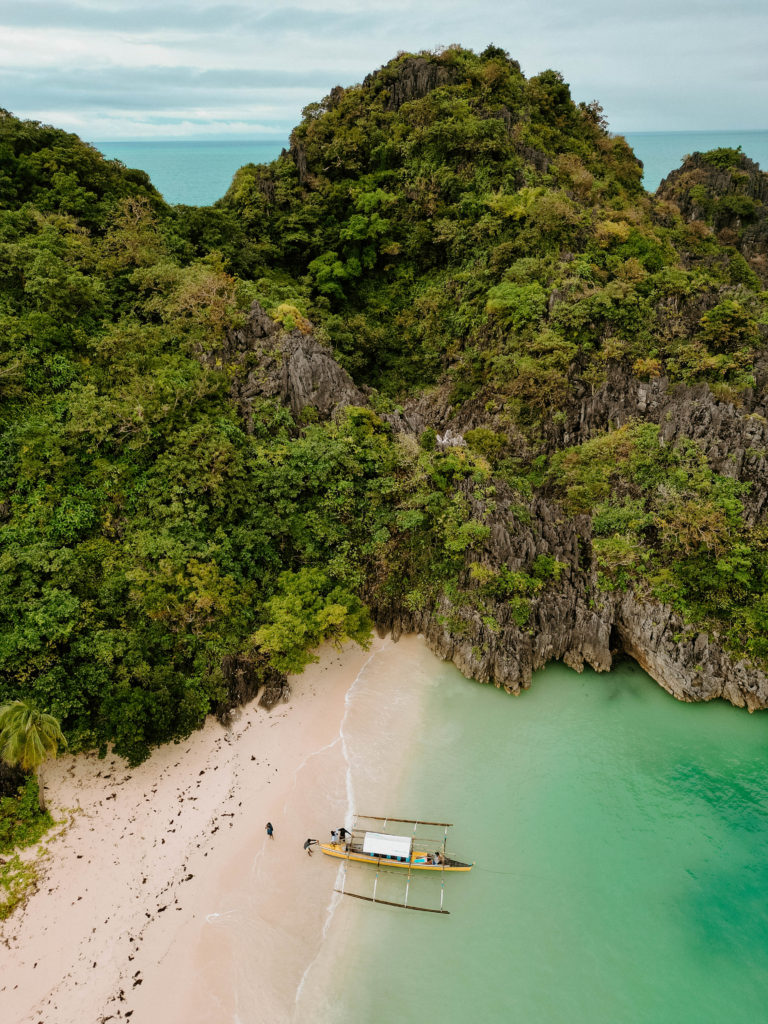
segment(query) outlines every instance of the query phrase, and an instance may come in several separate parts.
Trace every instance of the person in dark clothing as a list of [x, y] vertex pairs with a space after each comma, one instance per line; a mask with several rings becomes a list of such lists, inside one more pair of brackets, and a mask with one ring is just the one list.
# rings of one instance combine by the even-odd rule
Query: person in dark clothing
[[304, 843], [303, 847], [307, 852], [310, 857], [312, 854], [311, 846], [320, 842], [316, 839], [307, 838]]
[[337, 829], [339, 836], [342, 842], [345, 842], [347, 836], [351, 836], [351, 833], [343, 826]]
[[268, 821], [265, 827], [267, 835], [270, 839], [274, 838], [274, 828], [271, 822]]

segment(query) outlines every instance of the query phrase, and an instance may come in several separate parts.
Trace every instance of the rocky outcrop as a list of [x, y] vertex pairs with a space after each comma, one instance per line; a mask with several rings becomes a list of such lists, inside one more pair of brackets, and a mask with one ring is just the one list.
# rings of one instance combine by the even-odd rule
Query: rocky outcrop
[[285, 677], [279, 676], [276, 672], [274, 678], [266, 684], [263, 692], [259, 700], [259, 705], [263, 707], [267, 710], [270, 710], [279, 703], [284, 703], [289, 701], [291, 696], [291, 688]]
[[327, 418], [346, 405], [365, 405], [367, 399], [333, 357], [331, 351], [316, 340], [307, 321], [302, 322], [303, 329], [283, 330], [256, 302], [252, 305], [246, 324], [240, 329], [229, 333], [225, 349], [216, 352], [214, 358], [242, 367], [233, 384], [233, 396], [241, 409], [247, 426], [252, 429], [252, 400], [257, 397], [277, 400], [288, 406], [296, 419], [311, 405], [320, 418]]
[[533, 672], [556, 659], [580, 671], [586, 663], [601, 672], [611, 667], [611, 604], [597, 593], [591, 559], [591, 525], [587, 516], [568, 518], [557, 506], [538, 497], [522, 508], [502, 483], [498, 484], [492, 513], [481, 506], [468, 485], [463, 491], [474, 516], [490, 526], [489, 540], [472, 551], [470, 560], [496, 571], [503, 569], [529, 573], [539, 555], [549, 556], [558, 562], [557, 580], [549, 580], [538, 594], [516, 601], [490, 597], [466, 571], [461, 581], [467, 601], [456, 605], [443, 594], [435, 606], [414, 612], [402, 607], [378, 603], [374, 594], [371, 603], [379, 628], [397, 638], [404, 632], [422, 632], [433, 652], [455, 664], [466, 676], [518, 693], [529, 686]]
[[272, 668], [265, 660], [241, 655], [227, 655], [222, 658], [221, 667], [226, 692], [211, 710], [223, 724], [229, 724], [234, 709], [253, 699], [261, 691], [259, 705], [270, 711], [278, 702], [290, 700], [291, 689], [285, 675]]
[[550, 447], [579, 444], [607, 430], [638, 420], [659, 424], [661, 439], [668, 444], [687, 437], [698, 444], [714, 470], [722, 475], [750, 484], [750, 489], [743, 499], [748, 520], [752, 524], [768, 509], [768, 406], [754, 396], [747, 396], [749, 404], [744, 409], [716, 399], [705, 384], [690, 387], [670, 384], [666, 378], [640, 380], [618, 367], [612, 367], [603, 386], [573, 405], [562, 435], [550, 438]]
[[388, 67], [366, 77], [362, 86], [376, 92], [386, 90], [385, 110], [396, 111], [406, 102], [424, 97], [433, 90], [442, 86], [451, 84], [456, 76], [449, 67], [421, 56], [406, 57], [393, 68]]
[[[768, 676], [745, 661], [734, 661], [712, 637], [689, 626], [672, 610], [653, 601], [643, 600], [630, 592], [610, 594], [599, 591], [592, 555], [590, 518], [565, 516], [556, 506], [537, 497], [526, 509], [514, 511], [508, 495], [498, 494], [496, 511], [490, 516], [491, 534], [485, 546], [471, 555], [491, 568], [530, 571], [538, 555], [549, 555], [564, 566], [557, 581], [551, 580], [530, 602], [530, 615], [522, 625], [509, 602], [490, 599], [476, 591], [473, 601], [456, 606], [444, 594], [434, 607], [413, 612], [398, 607], [373, 605], [380, 631], [391, 631], [395, 640], [404, 632], [421, 632], [436, 655], [453, 662], [466, 676], [516, 694], [530, 686], [532, 674], [551, 661], [561, 660], [579, 672], [586, 663], [599, 672], [610, 669], [616, 655], [632, 656], [668, 693], [683, 701], [706, 701], [720, 698], [751, 711], [768, 707]], [[472, 585], [467, 574], [463, 581], [470, 594]], [[475, 502], [474, 514], [483, 513]]]
[[707, 701], [720, 698], [752, 711], [768, 707], [768, 678], [763, 672], [743, 661], [734, 661], [708, 634], [691, 629], [670, 608], [654, 603], [645, 603], [628, 592], [617, 600], [614, 613], [616, 634], [623, 652], [635, 659], [648, 674], [677, 699], [689, 702]]
[[659, 198], [675, 202], [686, 220], [706, 223], [716, 232], [723, 243], [736, 246], [752, 267], [764, 280], [768, 280], [768, 174], [760, 170], [760, 166], [745, 155], [731, 150], [721, 150], [706, 154], [695, 153], [685, 159], [682, 165], [661, 182], [656, 194]]
[[300, 184], [305, 185], [308, 181], [310, 176], [309, 174], [305, 149], [300, 141], [292, 134], [290, 145], [289, 153], [295, 164]]
[[[455, 604], [444, 593], [433, 605], [414, 610], [384, 598], [374, 590], [365, 595], [380, 631], [396, 638], [407, 632], [421, 632], [436, 655], [453, 662], [466, 676], [516, 694], [530, 685], [533, 672], [557, 659], [580, 671], [586, 664], [601, 672], [610, 669], [615, 655], [629, 654], [666, 690], [685, 702], [722, 698], [750, 710], [768, 707], [768, 678], [758, 668], [731, 658], [712, 636], [691, 629], [671, 609], [628, 593], [608, 594], [600, 590], [592, 554], [590, 517], [569, 517], [553, 502], [538, 496], [525, 505], [499, 480], [492, 510], [481, 505], [468, 482], [463, 493], [474, 518], [491, 527], [487, 541], [473, 549], [467, 560], [498, 570], [530, 573], [538, 556], [547, 556], [560, 566], [539, 592], [529, 595], [524, 615], [519, 601], [489, 596], [466, 568], [460, 581], [465, 600]], [[753, 484], [747, 500], [747, 513], [754, 521], [768, 506], [768, 413], [753, 395], [748, 411], [715, 399], [706, 387], [673, 387], [664, 379], [640, 381], [615, 366], [600, 389], [574, 403], [570, 417], [551, 445], [577, 444], [610, 428], [638, 419], [659, 423], [662, 438], [669, 443], [684, 437], [698, 441], [716, 471]], [[368, 398], [311, 332], [310, 324], [286, 332], [255, 302], [244, 327], [229, 334], [225, 350], [210, 357], [241, 367], [232, 388], [248, 425], [255, 396], [282, 401], [298, 419], [309, 405], [324, 419], [349, 405], [367, 405]], [[436, 389], [399, 413], [383, 417], [396, 430], [419, 434], [427, 425], [454, 435], [488, 420], [483, 409], [467, 403], [455, 413], [446, 390]], [[260, 703], [269, 708], [290, 695], [285, 678], [276, 672], [269, 676], [248, 659], [224, 659], [228, 693], [222, 715], [266, 684]]]

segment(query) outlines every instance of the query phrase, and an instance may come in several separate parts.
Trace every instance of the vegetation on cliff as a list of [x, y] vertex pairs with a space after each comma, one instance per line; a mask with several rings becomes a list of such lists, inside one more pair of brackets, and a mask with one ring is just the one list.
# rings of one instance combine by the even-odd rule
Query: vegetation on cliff
[[[664, 445], [658, 423], [606, 424], [591, 437], [577, 435], [578, 410], [610, 377], [696, 389], [747, 414], [759, 416], [768, 321], [761, 247], [724, 232], [710, 204], [701, 217], [642, 191], [640, 165], [622, 139], [609, 136], [597, 105], [574, 105], [562, 77], [550, 70], [528, 81], [505, 52], [491, 46], [480, 55], [454, 47], [438, 54], [402, 55], [361, 83], [308, 107], [286, 153], [271, 165], [242, 167], [223, 201], [210, 209], [168, 208], [143, 174], [107, 161], [72, 135], [0, 114], [0, 323], [0, 701], [29, 696], [58, 716], [73, 748], [108, 745], [137, 762], [155, 744], [187, 735], [211, 709], [223, 714], [242, 691], [238, 674], [246, 663], [250, 692], [272, 673], [300, 670], [320, 641], [369, 636], [372, 609], [481, 606], [484, 593], [507, 603], [521, 629], [529, 627], [530, 601], [545, 588], [558, 588], [563, 566], [552, 555], [532, 550], [524, 565], [492, 567], [478, 559], [501, 487], [511, 515], [527, 516], [532, 498], [542, 496], [585, 520], [582, 572], [597, 571], [602, 592], [629, 587], [674, 606], [692, 626], [708, 628], [738, 653], [765, 663], [768, 592], [765, 526], [747, 485], [691, 438]], [[294, 415], [272, 397], [243, 396], [242, 377], [260, 368], [226, 353], [256, 299], [286, 331], [315, 332], [364, 391], [368, 403], [323, 422], [311, 405]], [[467, 444], [440, 447], [433, 427], [460, 424]], [[403, 409], [418, 412], [420, 440], [391, 424]], [[745, 207], [731, 216], [760, 218], [762, 197]]]

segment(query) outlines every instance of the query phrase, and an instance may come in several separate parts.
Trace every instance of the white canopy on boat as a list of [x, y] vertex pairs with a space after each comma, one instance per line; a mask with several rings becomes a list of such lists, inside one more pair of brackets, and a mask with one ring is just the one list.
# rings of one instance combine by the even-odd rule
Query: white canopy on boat
[[365, 832], [363, 844], [363, 852], [367, 854], [410, 859], [412, 837], [391, 835], [371, 832]]

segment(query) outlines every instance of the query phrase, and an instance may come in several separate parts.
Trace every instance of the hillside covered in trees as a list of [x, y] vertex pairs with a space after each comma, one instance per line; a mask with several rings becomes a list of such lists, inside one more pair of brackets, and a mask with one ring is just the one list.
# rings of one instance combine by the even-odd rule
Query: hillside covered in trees
[[607, 669], [615, 652], [627, 651], [684, 700], [723, 696], [749, 708], [768, 706], [768, 618], [766, 342], [768, 338], [767, 176], [738, 151], [696, 154], [651, 196], [641, 188], [641, 166], [623, 139], [609, 135], [598, 104], [575, 104], [556, 71], [526, 79], [509, 55], [491, 46], [480, 55], [461, 49], [398, 57], [361, 83], [309, 106], [278, 161], [239, 169], [226, 196], [212, 208], [168, 207], [142, 172], [125, 169], [67, 133], [0, 113], [0, 702], [27, 696], [59, 718], [72, 748], [113, 746], [135, 763], [155, 744], [187, 735], [210, 711], [223, 715], [266, 682], [279, 695], [283, 673], [300, 670], [324, 640], [367, 639], [373, 627], [423, 630], [433, 647], [470, 674], [516, 691], [551, 657]]

